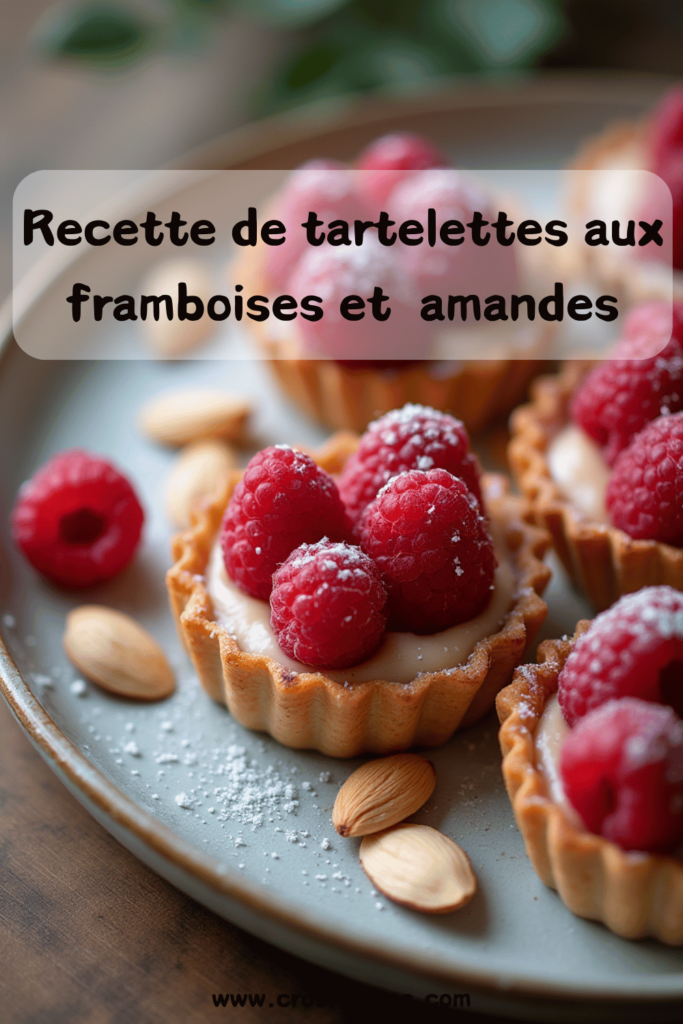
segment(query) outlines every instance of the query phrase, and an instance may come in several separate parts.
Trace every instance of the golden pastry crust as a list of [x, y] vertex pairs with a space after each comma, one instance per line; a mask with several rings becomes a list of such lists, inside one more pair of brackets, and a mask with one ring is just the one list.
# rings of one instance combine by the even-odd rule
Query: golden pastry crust
[[[454, 361], [450, 367], [447, 363], [429, 360], [421, 364], [383, 370], [375, 367], [348, 369], [331, 360], [301, 358], [300, 352], [272, 334], [270, 321], [261, 322], [249, 321], [249, 328], [283, 391], [311, 418], [335, 430], [352, 430], [361, 434], [371, 421], [391, 410], [409, 403], [421, 404], [452, 413], [460, 419], [470, 433], [477, 433], [506, 414], [526, 396], [529, 383], [543, 368], [541, 358], [469, 361]], [[257, 248], [240, 258], [240, 278], [247, 292], [268, 294], [261, 265], [262, 255]], [[545, 355], [548, 324], [540, 334], [536, 355]]]
[[598, 611], [605, 610], [621, 596], [647, 586], [665, 583], [683, 591], [683, 550], [654, 540], [635, 540], [616, 527], [591, 521], [565, 496], [553, 480], [547, 458], [548, 446], [568, 421], [569, 402], [589, 364], [576, 362], [567, 363], [559, 375], [539, 378], [532, 387], [532, 402], [515, 410], [511, 422], [511, 439], [508, 450], [510, 466], [518, 486], [530, 502], [535, 521], [550, 532], [554, 546], [570, 577]]
[[670, 857], [624, 851], [614, 844], [573, 824], [549, 796], [544, 777], [536, 762], [535, 733], [548, 700], [556, 690], [559, 673], [575, 641], [591, 624], [587, 621], [581, 621], [571, 641], [547, 641], [540, 645], [537, 664], [517, 669], [511, 684], [498, 694], [496, 705], [501, 726], [499, 737], [503, 758], [502, 770], [517, 824], [525, 841], [527, 853], [539, 878], [548, 886], [557, 890], [565, 905], [578, 916], [601, 922], [618, 935], [630, 939], [653, 937], [671, 945], [683, 945], [683, 863]]
[[[219, 499], [199, 509], [192, 527], [175, 538], [173, 548], [175, 563], [166, 576], [171, 602], [181, 636], [203, 686], [213, 699], [226, 704], [233, 717], [247, 728], [267, 732], [286, 746], [316, 749], [331, 756], [350, 757], [365, 753], [390, 753], [416, 745], [436, 746], [446, 741], [458, 727], [472, 723], [492, 706], [496, 693], [504, 686], [532, 643], [547, 613], [541, 596], [551, 573], [541, 560], [549, 542], [548, 534], [527, 522], [528, 507], [522, 498], [510, 495], [506, 479], [491, 475], [482, 478], [488, 511], [497, 525], [510, 554], [517, 583], [512, 605], [499, 631], [479, 642], [465, 665], [438, 672], [420, 674], [409, 685], [386, 680], [341, 684], [314, 670], [295, 674], [267, 656], [243, 652], [228, 631], [215, 621], [204, 577], [209, 557], [227, 504], [241, 473], [233, 472]], [[313, 457], [327, 472], [338, 473], [358, 444], [358, 437], [347, 434], [336, 435]]]

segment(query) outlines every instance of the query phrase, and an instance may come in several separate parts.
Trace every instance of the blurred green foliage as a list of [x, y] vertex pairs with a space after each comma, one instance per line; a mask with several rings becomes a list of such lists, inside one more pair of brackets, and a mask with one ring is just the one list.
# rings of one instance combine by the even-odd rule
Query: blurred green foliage
[[322, 0], [159, 0], [142, 8], [120, 0], [82, 0], [53, 8], [38, 33], [41, 48], [52, 57], [102, 67], [125, 66], [153, 52], [205, 46], [217, 19], [232, 13], [287, 32], [292, 41], [286, 57], [261, 86], [254, 100], [258, 113], [264, 114], [344, 93], [375, 90], [412, 91], [438, 79], [465, 73], [493, 74], [497, 71], [530, 67], [562, 37], [566, 26], [561, 0]]

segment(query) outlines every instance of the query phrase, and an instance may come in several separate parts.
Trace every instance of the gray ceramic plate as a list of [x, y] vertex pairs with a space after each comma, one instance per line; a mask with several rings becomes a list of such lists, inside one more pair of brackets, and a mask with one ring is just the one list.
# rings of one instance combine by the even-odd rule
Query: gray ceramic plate
[[[173, 455], [143, 440], [135, 427], [136, 412], [143, 399], [166, 387], [217, 382], [253, 397], [260, 441], [316, 443], [324, 436], [283, 401], [261, 363], [49, 363], [30, 360], [7, 339], [0, 369], [0, 479], [2, 483], [2, 542], [0, 546], [0, 627], [8, 653], [0, 646], [3, 689], [23, 728], [66, 785], [106, 828], [152, 868], [218, 913], [274, 943], [324, 965], [377, 984], [422, 995], [470, 993], [472, 1008], [555, 1019], [575, 1019], [579, 999], [584, 1015], [642, 1018], [649, 1001], [648, 1018], [677, 1015], [683, 995], [683, 953], [651, 942], [627, 943], [598, 925], [575, 919], [531, 871], [502, 784], [493, 716], [432, 754], [439, 784], [430, 804], [414, 819], [442, 829], [467, 849], [480, 879], [480, 892], [464, 910], [443, 918], [424, 917], [396, 906], [374, 892], [358, 863], [357, 842], [338, 839], [329, 816], [338, 787], [357, 764], [285, 749], [266, 737], [245, 731], [199, 690], [171, 623], [163, 582], [170, 537], [160, 498]], [[13, 551], [6, 535], [7, 514], [20, 483], [54, 451], [80, 444], [112, 456], [134, 480], [148, 512], [144, 547], [134, 565], [114, 582], [74, 599], [42, 582]], [[517, 90], [390, 106], [346, 116], [323, 143], [300, 132], [281, 157], [263, 138], [251, 139], [251, 157], [238, 139], [240, 165], [295, 163], [319, 151], [344, 156], [373, 135], [401, 122], [413, 128], [421, 121], [454, 152], [466, 136], [467, 164], [493, 163], [490, 125], [501, 125], [505, 158], [496, 150], [497, 165], [550, 165], [565, 160], [583, 133], [616, 115], [633, 114], [650, 102], [657, 86], [632, 93], [583, 84], [577, 92], [551, 82], [541, 91], [525, 85]], [[141, 620], [169, 650], [180, 681], [176, 695], [161, 704], [142, 706], [115, 699], [86, 684], [85, 689], [60, 650], [65, 612], [84, 599], [115, 606]], [[544, 635], [568, 633], [587, 610], [557, 574], [549, 592], [550, 614]], [[203, 156], [207, 165], [227, 165], [230, 149], [225, 140]], [[276, 122], [265, 135], [271, 140], [294, 128]], [[35, 296], [35, 314], [40, 316], [41, 293]]]

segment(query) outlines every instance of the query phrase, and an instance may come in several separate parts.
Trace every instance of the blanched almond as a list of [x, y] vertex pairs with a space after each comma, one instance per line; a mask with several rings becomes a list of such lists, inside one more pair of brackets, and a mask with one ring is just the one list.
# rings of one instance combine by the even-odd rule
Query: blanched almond
[[174, 675], [161, 648], [148, 632], [127, 615], [102, 606], [86, 605], [73, 610], [67, 615], [64, 648], [69, 658], [83, 674], [105, 689], [121, 696], [154, 701], [167, 696], [175, 689]]
[[169, 518], [173, 524], [181, 528], [187, 527], [190, 522], [190, 511], [199, 502], [216, 496], [223, 486], [230, 471], [236, 464], [235, 454], [225, 443], [214, 439], [205, 439], [187, 446], [180, 453], [173, 467], [167, 483], [166, 492], [166, 507]]
[[333, 823], [338, 833], [343, 836], [360, 836], [377, 832], [405, 819], [419, 809], [430, 798], [436, 783], [434, 766], [427, 759], [413, 754], [398, 754], [368, 762], [351, 775], [342, 786], [337, 796], [333, 810]]
[[208, 389], [191, 390], [165, 393], [155, 397], [146, 403], [141, 412], [141, 427], [147, 435], [158, 442], [174, 446], [179, 446], [208, 437], [232, 439], [241, 435], [251, 408], [249, 401], [221, 391]]
[[386, 831], [363, 838], [360, 849], [360, 863], [375, 886], [389, 898], [412, 909], [430, 913], [448, 913], [466, 905], [476, 892], [477, 882], [468, 857], [462, 849], [448, 837], [427, 825], [400, 824]]

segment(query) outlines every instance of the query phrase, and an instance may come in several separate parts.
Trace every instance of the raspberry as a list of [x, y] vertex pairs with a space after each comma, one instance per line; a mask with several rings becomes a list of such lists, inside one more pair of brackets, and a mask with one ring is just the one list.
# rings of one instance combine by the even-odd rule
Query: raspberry
[[130, 483], [110, 462], [86, 451], [74, 449], [65, 451], [53, 457], [22, 486], [12, 513], [12, 529], [14, 541], [35, 568], [54, 583], [68, 587], [85, 587], [106, 581], [117, 574], [131, 561], [138, 544], [145, 515]]
[[480, 211], [488, 223], [494, 219], [487, 197], [464, 179], [460, 172], [450, 168], [419, 171], [410, 175], [397, 186], [391, 196], [390, 215], [398, 223], [415, 220], [427, 229], [429, 208], [435, 209], [439, 234], [434, 245], [428, 245], [426, 235], [422, 244], [402, 248], [407, 269], [418, 280], [421, 296], [430, 293], [442, 294], [446, 281], [457, 281], [457, 293], [464, 295], [506, 294], [516, 292], [518, 279], [517, 264], [514, 247], [495, 244], [479, 246], [469, 237], [441, 236], [441, 226], [452, 220], [464, 225], [471, 221], [474, 211]]
[[386, 135], [377, 139], [362, 152], [357, 161], [357, 167], [362, 172], [358, 177], [358, 193], [365, 201], [369, 211], [376, 213], [383, 209], [390, 194], [399, 182], [403, 180], [406, 171], [443, 167], [447, 165], [447, 161], [431, 142], [419, 135], [407, 132]]
[[[671, 193], [672, 201], [672, 249], [671, 258], [673, 267], [678, 270], [683, 269], [683, 150], [670, 156], [657, 172], [667, 185]], [[655, 197], [651, 198], [649, 203], [645, 205], [644, 213], [640, 215], [651, 223], [658, 217], [663, 220], [665, 226], [662, 237], [666, 238], [666, 230], [669, 220], [666, 210], [662, 208], [662, 202], [658, 191]], [[647, 248], [642, 251], [643, 255], [647, 253]]]
[[408, 404], [399, 410], [393, 410], [371, 424], [361, 439], [357, 452], [349, 459], [339, 481], [340, 493], [352, 520], [355, 524], [364, 510], [390, 478], [408, 470], [442, 468], [462, 479], [481, 504], [478, 463], [475, 455], [470, 451], [467, 433], [462, 423], [449, 415], [424, 406]]
[[350, 534], [350, 524], [334, 481], [331, 476], [317, 465], [310, 456], [286, 446], [276, 446], [259, 451], [249, 463], [229, 502], [221, 527], [221, 542], [226, 570], [232, 581], [248, 595], [267, 601], [271, 591], [273, 573], [295, 548], [304, 543], [313, 543], [326, 536], [336, 540], [346, 540]]
[[662, 171], [671, 158], [683, 149], [683, 87], [678, 86], [666, 93], [655, 112], [652, 125], [653, 170], [657, 174], [664, 177]]
[[558, 683], [558, 698], [564, 716], [570, 727], [595, 708], [612, 699], [627, 697], [671, 705], [678, 714], [683, 714], [683, 594], [668, 586], [654, 586], [624, 596], [609, 609], [596, 617], [587, 632], [578, 638], [559, 676]]
[[491, 540], [477, 500], [463, 481], [442, 468], [425, 471], [415, 470], [404, 472], [390, 480], [364, 512], [360, 522], [360, 536], [363, 549], [374, 559], [384, 574], [389, 586], [392, 628], [421, 634], [434, 633], [475, 617], [484, 609], [490, 600], [496, 561]]
[[657, 339], [662, 337], [662, 326], [669, 316], [667, 304], [653, 303], [635, 310], [626, 323], [623, 338], [617, 350], [617, 358], [605, 361], [589, 373], [573, 397], [570, 411], [573, 420], [604, 449], [604, 457], [609, 465], [613, 465], [618, 454], [645, 425], [659, 416], [683, 410], [683, 302], [674, 302], [672, 333], [667, 345], [658, 355], [643, 359], [636, 358], [647, 346], [658, 348]]
[[310, 211], [314, 211], [326, 223], [339, 218], [352, 222], [361, 212], [354, 190], [354, 179], [348, 168], [339, 161], [328, 159], [320, 159], [307, 162], [291, 174], [273, 204], [272, 217], [279, 219], [285, 224], [287, 231], [284, 242], [276, 246], [266, 246], [265, 269], [269, 280], [277, 288], [284, 288], [297, 261], [308, 248], [305, 232], [301, 226], [307, 219]]
[[617, 457], [606, 494], [606, 505], [614, 525], [636, 539], [650, 539], [678, 546], [683, 545], [683, 412], [668, 416], [663, 416], [646, 426]]
[[[362, 246], [331, 246], [309, 247], [296, 266], [289, 283], [289, 291], [300, 301], [307, 295], [315, 295], [323, 300], [324, 317], [316, 321], [300, 317], [297, 321], [297, 328], [307, 352], [316, 356], [344, 360], [388, 358], [424, 358], [434, 327], [421, 318], [419, 297], [415, 283], [408, 275], [401, 253], [397, 249], [383, 246], [374, 232], [367, 232]], [[347, 296], [355, 296], [365, 300], [365, 309], [354, 308], [349, 311], [354, 319], [350, 320], [341, 314], [341, 303]], [[370, 301], [378, 287], [390, 299], [382, 303], [378, 312], [382, 317], [390, 310], [389, 318], [382, 320], [375, 318]]]
[[377, 566], [360, 548], [343, 543], [333, 543], [325, 538], [315, 545], [303, 544], [294, 550], [274, 574], [271, 598], [271, 622], [283, 651], [293, 659], [317, 668], [344, 668], [362, 662], [374, 653], [383, 638], [387, 617], [387, 592]]
[[675, 848], [683, 837], [683, 724], [671, 709], [632, 698], [609, 701], [583, 718], [564, 740], [560, 760], [560, 772], [567, 797], [591, 832], [597, 833], [627, 850], [664, 851]]

